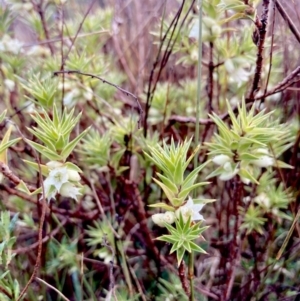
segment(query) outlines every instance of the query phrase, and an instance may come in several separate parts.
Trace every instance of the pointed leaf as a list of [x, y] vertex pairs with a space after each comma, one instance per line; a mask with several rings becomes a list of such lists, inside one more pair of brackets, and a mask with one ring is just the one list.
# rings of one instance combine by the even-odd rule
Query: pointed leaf
[[46, 147], [34, 142], [27, 139], [26, 138], [26, 142], [33, 148], [36, 149], [36, 150], [47, 158], [53, 161], [59, 161], [63, 158], [56, 153], [52, 151], [47, 148]]
[[177, 250], [177, 260], [178, 266], [179, 266], [183, 258], [185, 252], [184, 248], [181, 248]]
[[[23, 162], [24, 162], [32, 167], [35, 171], [39, 172], [39, 164], [27, 160], [23, 160]], [[49, 172], [49, 167], [46, 165], [40, 164], [40, 168], [42, 172], [43, 177], [44, 176], [48, 176]]]
[[153, 177], [154, 182], [158, 184], [162, 189], [167, 197], [171, 204], [174, 205], [173, 202], [173, 200], [175, 196], [174, 194], [166, 185], [159, 181], [154, 178]]
[[171, 212], [175, 211], [174, 207], [168, 205], [164, 203], [160, 202], [161, 203], [152, 204], [147, 206], [154, 208], [161, 208], [166, 210], [167, 211], [173, 211]]
[[85, 130], [73, 140], [62, 150], [61, 155], [64, 159], [64, 160], [67, 159], [67, 158], [73, 150], [82, 137], [87, 133], [90, 128], [89, 126], [86, 130]]
[[207, 254], [207, 252], [199, 246], [193, 242], [190, 242], [190, 246], [193, 251], [205, 254]]

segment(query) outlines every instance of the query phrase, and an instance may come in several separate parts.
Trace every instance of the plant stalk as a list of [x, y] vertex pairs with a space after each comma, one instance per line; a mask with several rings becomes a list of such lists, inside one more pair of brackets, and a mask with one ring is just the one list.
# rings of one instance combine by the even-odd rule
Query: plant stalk
[[[199, 128], [200, 110], [201, 90], [201, 86], [202, 66], [202, 0], [199, 0], [199, 29], [198, 27], [199, 32], [198, 51], [198, 69], [197, 88], [197, 92], [196, 113], [196, 117], [195, 136], [195, 143], [196, 147], [198, 146], [199, 142]], [[197, 168], [198, 164], [198, 151], [195, 155], [194, 160], [194, 169]]]
[[190, 283], [190, 294], [189, 299], [190, 301], [194, 301], [195, 300], [194, 291], [194, 252], [192, 251], [189, 256], [188, 272], [188, 276]]
[[[199, 121], [200, 117], [200, 109], [201, 91], [202, 63], [202, 0], [199, 0], [199, 24], [198, 31], [199, 29], [198, 44], [198, 62], [197, 95], [196, 110], [195, 143], [195, 147], [198, 147], [199, 143], [199, 129], [200, 125]], [[194, 274], [194, 251], [192, 251], [189, 256], [188, 275], [190, 283], [190, 294], [189, 299], [190, 301], [194, 301], [194, 280], [193, 282]], [[199, 151], [195, 154], [194, 159], [194, 168], [195, 170], [198, 166], [198, 157]]]

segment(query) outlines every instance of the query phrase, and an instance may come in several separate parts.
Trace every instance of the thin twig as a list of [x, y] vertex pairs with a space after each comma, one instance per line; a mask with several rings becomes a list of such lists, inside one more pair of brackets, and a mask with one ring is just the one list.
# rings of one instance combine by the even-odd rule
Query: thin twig
[[[108, 294], [113, 294], [115, 298], [116, 301], [115, 289], [115, 278], [113, 273], [114, 263], [113, 263], [115, 259], [115, 251], [113, 247], [109, 244], [108, 243], [105, 237], [104, 236], [102, 243], [103, 246], [107, 247], [110, 251], [112, 255], [112, 260], [110, 261], [109, 268], [109, 285]], [[107, 298], [107, 300], [110, 300], [112, 298]]]
[[[67, 223], [68, 219], [69, 218], [65, 218], [60, 224], [60, 225], [48, 234], [42, 239], [42, 243], [46, 243], [49, 239], [57, 234], [63, 226]], [[20, 248], [17, 249], [12, 251], [13, 254], [17, 254], [26, 253], [31, 250], [34, 249], [39, 246], [39, 241], [34, 243], [29, 246]]]
[[271, 33], [271, 44], [269, 58], [270, 62], [269, 63], [269, 67], [267, 77], [264, 93], [265, 94], [266, 94], [269, 82], [271, 72], [272, 68], [273, 51], [274, 41], [274, 31], [276, 15], [275, 6], [273, 2], [273, 19]]
[[38, 162], [39, 176], [39, 181], [42, 188], [42, 213], [41, 213], [39, 229], [38, 236], [38, 251], [35, 265], [31, 276], [27, 283], [21, 292], [17, 300], [15, 301], [20, 301], [34, 279], [35, 278], [39, 268], [41, 259], [43, 244], [43, 227], [45, 219], [46, 214], [47, 204], [45, 197], [45, 191], [42, 174], [41, 165], [38, 155], [35, 152], [35, 157], [37, 164]]
[[[6, 164], [0, 161], [0, 169], [1, 173], [15, 184], [15, 185], [19, 185], [22, 181], [19, 177], [14, 174]], [[29, 185], [26, 184], [27, 187], [31, 192], [36, 190], [37, 188], [33, 186]]]
[[190, 291], [189, 286], [186, 275], [186, 270], [184, 261], [182, 260], [178, 268], [178, 273], [182, 286], [183, 289], [188, 297], [190, 296]]
[[[51, 39], [38, 42], [31, 43], [22, 45], [21, 47], [23, 48], [27, 48], [36, 46], [48, 44], [53, 43], [61, 42], [62, 38], [60, 37], [56, 37], [58, 38], [53, 38]], [[79, 34], [77, 35], [77, 39], [80, 38], [82, 38], [93, 35], [106, 34], [104, 33], [109, 34], [109, 31], [107, 30], [98, 30], [100, 31], [96, 31], [88, 33]], [[75, 36], [71, 36], [73, 37], [63, 37], [63, 41], [76, 39], [75, 38]]]
[[11, 295], [5, 288], [4, 288], [0, 286], [0, 292], [8, 297], [8, 298], [13, 299], [12, 293]]
[[66, 297], [57, 289], [56, 288], [45, 281], [38, 277], [35, 278], [35, 279], [42, 283], [56, 292], [60, 297], [66, 301], [71, 301]]
[[182, 12], [184, 4], [185, 4], [185, 0], [183, 0], [183, 1], [179, 9], [176, 13], [175, 16], [171, 22], [162, 39], [161, 40], [157, 54], [156, 58], [153, 64], [149, 77], [147, 91], [147, 97], [145, 110], [144, 123], [144, 133], [143, 133], [146, 138], [147, 134], [147, 124], [148, 114], [151, 104], [153, 96], [153, 94], [155, 90], [152, 86], [152, 82], [154, 78], [154, 73], [159, 63], [162, 50], [164, 43], [167, 38], [169, 33], [173, 26], [173, 29], [171, 33], [169, 42], [168, 43], [166, 48], [166, 52], [169, 51], [168, 47], [173, 36], [178, 22]]
[[62, 70], [62, 65], [63, 67], [71, 51], [74, 44], [81, 29], [85, 20], [87, 17], [93, 6], [96, 1], [97, 0], [93, 0], [90, 4], [88, 8], [88, 9], [83, 17], [83, 18], [79, 26], [74, 38], [70, 40], [72, 41], [70, 46], [67, 52], [62, 61], [61, 68]]
[[76, 70], [62, 70], [60, 71], [56, 71], [53, 73], [55, 77], [56, 76], [60, 74], [77, 74], [85, 76], [88, 76], [92, 78], [96, 78], [104, 83], [105, 83], [114, 87], [118, 90], [125, 94], [134, 98], [137, 104], [139, 113], [139, 124], [142, 118], [143, 110], [137, 96], [136, 96], [132, 93], [112, 83], [101, 77], [90, 73], [86, 73]]
[[[210, 114], [213, 110], [213, 104], [212, 106], [213, 98], [214, 82], [213, 75], [214, 71], [213, 54], [214, 45], [213, 42], [210, 42], [209, 45], [209, 56], [208, 75], [207, 85], [208, 103], [208, 111]], [[201, 63], [201, 58], [199, 58], [199, 59]], [[201, 41], [198, 42], [201, 43]], [[200, 23], [200, 20], [199, 21]]]
[[290, 86], [299, 81], [300, 81], [300, 78], [296, 78], [300, 76], [300, 66], [299, 66], [295, 69], [279, 83], [271, 90], [267, 92], [263, 95], [257, 96], [253, 98], [255, 99], [247, 98], [246, 101], [247, 103], [252, 101], [255, 100], [259, 100], [265, 98], [269, 96], [283, 91], [289, 87]]
[[278, 11], [282, 17], [288, 25], [289, 28], [294, 35], [298, 42], [300, 43], [300, 33], [295, 25], [285, 10], [282, 4], [277, 0], [273, 0], [275, 1], [275, 5]]
[[249, 99], [253, 99], [255, 95], [255, 94], [259, 88], [259, 84], [261, 77], [261, 73], [263, 65], [263, 54], [266, 32], [268, 20], [269, 6], [270, 1], [268, 0], [264, 0], [263, 3], [263, 12], [260, 21], [257, 17], [255, 24], [257, 27], [259, 33], [258, 48], [257, 53], [256, 68], [253, 81], [251, 90], [249, 94]]

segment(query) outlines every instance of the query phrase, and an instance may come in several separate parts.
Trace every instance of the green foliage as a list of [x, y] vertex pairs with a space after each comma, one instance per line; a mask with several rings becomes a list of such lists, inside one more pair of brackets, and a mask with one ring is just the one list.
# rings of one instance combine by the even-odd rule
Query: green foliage
[[191, 216], [185, 223], [182, 214], [180, 214], [179, 219], [175, 219], [175, 228], [167, 223], [164, 224], [170, 233], [169, 235], [164, 235], [156, 239], [172, 244], [172, 247], [170, 253], [176, 252], [178, 266], [179, 266], [186, 251], [190, 253], [193, 251], [201, 253], [207, 253], [193, 241], [199, 238], [202, 232], [206, 230], [209, 227], [205, 227], [199, 228], [201, 222], [196, 223], [191, 225]]
[[162, 291], [161, 295], [156, 299], [160, 301], [171, 300], [180, 300], [187, 301], [188, 299], [185, 293], [182, 288], [180, 281], [174, 274], [170, 274], [170, 277], [169, 281], [161, 278], [160, 277], [158, 286], [161, 291]]
[[104, 135], [100, 135], [97, 131], [93, 130], [88, 133], [85, 139], [83, 139], [80, 148], [77, 152], [81, 155], [82, 161], [91, 166], [92, 167], [103, 167], [107, 165], [110, 161], [110, 150], [112, 142], [111, 137], [109, 133], [105, 133]]
[[[173, 6], [157, 1], [130, 1], [114, 7], [107, 1], [95, 1], [92, 6], [84, 1], [49, 0], [37, 1], [5, 0], [0, 9], [0, 132], [1, 189], [0, 251], [2, 263], [0, 277], [0, 300], [16, 300], [36, 267], [37, 275], [71, 300], [208, 300], [225, 296], [229, 300], [255, 299], [282, 300], [297, 294], [300, 267], [295, 216], [297, 212], [296, 199], [299, 194], [299, 119], [297, 92], [293, 86], [286, 90], [295, 77], [299, 52], [290, 50], [292, 34], [283, 23], [279, 27], [270, 4], [267, 25], [270, 31], [264, 42], [262, 67], [259, 73], [259, 88], [254, 93], [255, 101], [249, 97], [254, 76], [257, 71], [258, 47], [256, 37], [263, 10], [257, 8], [260, 0], [202, 0], [202, 40], [199, 41], [199, 7], [188, 1], [178, 1]], [[49, 285], [35, 281], [29, 285], [25, 296], [27, 300], [63, 300]], [[280, 93], [264, 96], [283, 80], [285, 75], [289, 82]], [[188, 297], [185, 284], [194, 277], [195, 294]], [[38, 234], [41, 226], [43, 231], [42, 256], [38, 257]], [[200, 45], [203, 50], [201, 55], [202, 77], [197, 78]], [[195, 113], [200, 110], [199, 133], [195, 133]], [[140, 117], [136, 101], [130, 96], [135, 93], [144, 111]], [[194, 145], [192, 137], [197, 135], [207, 148]], [[198, 108], [195, 102], [199, 91], [201, 102]], [[17, 232], [12, 231], [18, 213]], [[41, 220], [42, 208], [46, 211], [45, 221]], [[12, 219], [7, 210], [17, 213]], [[202, 182], [207, 176], [212, 182]], [[198, 165], [193, 169], [192, 158]], [[81, 71], [95, 76], [84, 76]], [[67, 73], [71, 69], [79, 73]], [[284, 31], [285, 43], [281, 42]]]
[[49, 77], [50, 76], [43, 78], [42, 79], [40, 74], [36, 75], [37, 74], [33, 74], [31, 78], [27, 81], [21, 80], [22, 84], [21, 83], [22, 87], [32, 96], [28, 98], [36, 104], [47, 110], [48, 109], [53, 108], [54, 104], [55, 104], [55, 100], [58, 96], [57, 86], [58, 82], [54, 79]]
[[[155, 147], [148, 146], [151, 156], [146, 153], [145, 154], [157, 167], [163, 171], [163, 174], [157, 173], [157, 175], [160, 180], [153, 179], [163, 190], [172, 206], [176, 208], [182, 205], [184, 201], [190, 193], [190, 192], [198, 187], [209, 184], [209, 182], [206, 182], [194, 184], [197, 178], [199, 172], [203, 169], [206, 164], [203, 164], [191, 172], [188, 176], [184, 178], [186, 170], [194, 156], [197, 152], [198, 148], [187, 158], [187, 154], [192, 140], [186, 141], [176, 147], [173, 138], [169, 147], [164, 140], [162, 148], [159, 144]], [[163, 207], [156, 204], [155, 207]]]
[[45, 146], [32, 141], [27, 141], [30, 145], [44, 156], [50, 160], [55, 161], [65, 161], [83, 136], [86, 134], [89, 128], [84, 131], [77, 136], [74, 140], [70, 141], [70, 135], [73, 129], [79, 121], [81, 114], [80, 112], [77, 117], [73, 118], [74, 108], [69, 114], [65, 109], [62, 114], [59, 114], [57, 107], [54, 105], [52, 113], [53, 119], [51, 120], [48, 114], [45, 110], [42, 110], [42, 114], [31, 115], [34, 120], [38, 125], [40, 127], [27, 128], [30, 132], [45, 144]]
[[[241, 229], [246, 229], [246, 233], [248, 234], [252, 232], [253, 231], [257, 231], [258, 233], [263, 234], [263, 226], [267, 219], [262, 217], [262, 212], [261, 208], [257, 207], [256, 207], [252, 204], [251, 204], [248, 209], [244, 217], [244, 221], [242, 225], [241, 224]], [[241, 209], [241, 213], [244, 213], [242, 207]]]
[[227, 104], [229, 115], [233, 126], [229, 127], [225, 123], [217, 114], [209, 115], [218, 128], [219, 133], [214, 135], [214, 141], [206, 143], [208, 147], [210, 156], [213, 156], [212, 161], [219, 166], [216, 170], [209, 175], [208, 178], [219, 176], [221, 180], [228, 180], [232, 178], [237, 174], [240, 176], [244, 183], [248, 184], [251, 182], [258, 184], [257, 177], [259, 174], [260, 168], [272, 166], [291, 167], [276, 159], [283, 151], [291, 145], [291, 137], [289, 134], [289, 127], [286, 125], [281, 125], [271, 119], [272, 111], [264, 115], [264, 109], [255, 115], [255, 103], [247, 113], [245, 101], [243, 101], [242, 106], [238, 106], [238, 117], [235, 116], [231, 106]]
[[[18, 214], [15, 214], [11, 220], [10, 216], [10, 212], [6, 211], [1, 211], [0, 222], [0, 241], [1, 239], [0, 248], [0, 284], [3, 290], [12, 296], [12, 300], [16, 300], [18, 298], [20, 291], [19, 284], [17, 280], [12, 278], [11, 273], [10, 275], [9, 265], [13, 258], [14, 257], [12, 253], [12, 248], [16, 241], [16, 237], [12, 235], [15, 229], [16, 223], [18, 219]], [[0, 292], [0, 296], [1, 300], [9, 300], [4, 293]]]
[[[105, 221], [101, 222], [94, 222], [94, 227], [90, 226], [89, 225], [88, 230], [86, 230], [87, 235], [90, 237], [86, 239], [88, 245], [92, 247], [96, 247], [94, 251], [93, 252], [95, 256], [100, 258], [104, 260], [105, 263], [107, 263], [115, 261], [115, 258], [113, 258], [113, 255], [110, 249], [111, 248], [115, 249], [114, 248], [114, 237], [111, 226], [106, 222], [108, 221]], [[110, 248], [107, 247], [108, 244]], [[97, 247], [102, 246], [99, 248]]]
[[12, 247], [16, 241], [16, 237], [12, 236], [13, 231], [15, 227], [16, 222], [18, 218], [18, 214], [16, 214], [10, 221], [10, 213], [7, 211], [1, 211], [0, 228], [0, 238], [1, 242], [0, 247], [0, 264], [5, 266], [6, 269], [8, 265], [12, 259]]

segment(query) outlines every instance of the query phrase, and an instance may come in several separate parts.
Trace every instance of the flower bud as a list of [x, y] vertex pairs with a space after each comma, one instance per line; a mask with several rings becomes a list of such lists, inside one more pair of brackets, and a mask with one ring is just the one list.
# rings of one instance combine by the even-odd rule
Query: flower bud
[[174, 212], [168, 211], [164, 213], [164, 215], [163, 219], [166, 223], [171, 224], [175, 222], [175, 217], [176, 219]]
[[78, 191], [81, 190], [78, 188], [73, 184], [69, 182], [65, 182], [61, 187], [59, 192], [62, 196], [67, 197], [69, 197], [75, 199], [77, 202], [77, 196], [82, 194]]
[[219, 176], [219, 179], [223, 181], [226, 181], [232, 179], [239, 171], [239, 169], [237, 165], [234, 170], [230, 162], [226, 162], [223, 167], [224, 169], [223, 173]]
[[68, 176], [68, 180], [73, 182], [77, 182], [80, 181], [81, 178], [78, 172], [74, 170], [69, 169], [67, 170]]
[[161, 227], [164, 227], [164, 215], [166, 214], [162, 213], [157, 213], [159, 214], [154, 214], [152, 215], [152, 219], [154, 223]]
[[193, 215], [193, 211], [192, 209], [188, 207], [183, 206], [178, 209], [177, 209], [175, 213], [177, 218], [179, 218], [181, 213], [184, 222], [185, 224], [188, 220], [190, 216], [191, 217]]
[[49, 168], [50, 169], [52, 170], [56, 168], [64, 166], [63, 165], [63, 163], [56, 161], [50, 161], [47, 163], [46, 164]]
[[274, 163], [274, 159], [268, 156], [264, 155], [262, 156], [258, 159], [257, 160], [253, 160], [251, 161], [252, 163], [253, 164], [259, 167], [265, 167], [265, 168], [273, 165]]
[[220, 166], [225, 164], [226, 162], [230, 162], [231, 160], [231, 158], [229, 156], [225, 155], [218, 155], [216, 156], [211, 160], [215, 163], [215, 164], [220, 165]]

